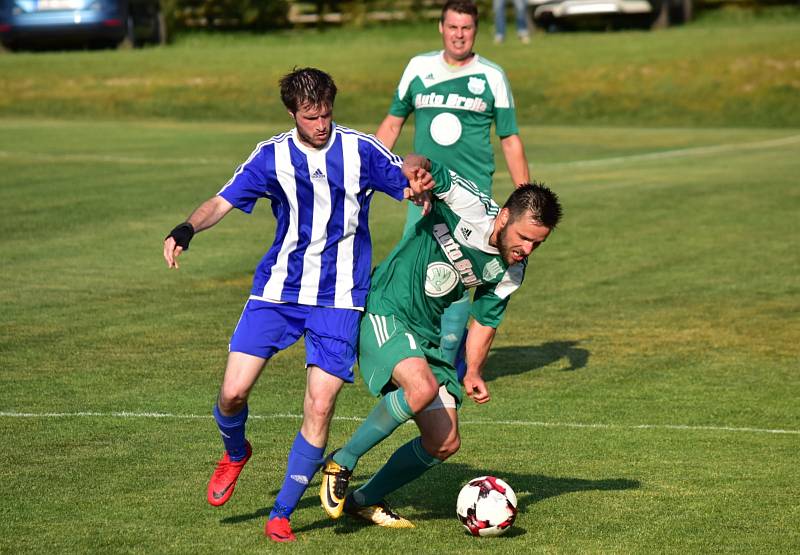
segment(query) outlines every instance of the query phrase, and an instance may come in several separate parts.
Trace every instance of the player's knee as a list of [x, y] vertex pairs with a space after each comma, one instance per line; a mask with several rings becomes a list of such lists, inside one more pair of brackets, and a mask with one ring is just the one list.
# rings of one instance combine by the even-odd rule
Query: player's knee
[[458, 452], [460, 448], [461, 444], [460, 435], [456, 432], [450, 435], [446, 441], [443, 449], [445, 453], [448, 458]]
[[237, 413], [243, 408], [247, 401], [249, 391], [234, 387], [223, 387], [220, 392], [218, 403], [220, 410], [225, 414], [233, 414]]
[[455, 433], [447, 436], [446, 438], [435, 441], [430, 445], [426, 445], [423, 439], [423, 446], [430, 455], [442, 461], [447, 459], [457, 453], [460, 448], [461, 443], [459, 434]]
[[326, 426], [333, 413], [334, 407], [334, 403], [328, 398], [311, 398], [306, 400], [304, 407], [304, 420], [310, 423], [316, 427]]
[[416, 413], [420, 411], [430, 404], [436, 397], [438, 393], [439, 387], [434, 377], [431, 375], [426, 378], [421, 380], [412, 388], [406, 391], [406, 399], [413, 412]]

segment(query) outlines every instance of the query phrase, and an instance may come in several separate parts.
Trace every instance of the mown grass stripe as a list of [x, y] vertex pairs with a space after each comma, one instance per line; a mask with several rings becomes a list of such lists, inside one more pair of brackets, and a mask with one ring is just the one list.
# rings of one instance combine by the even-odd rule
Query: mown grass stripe
[[[615, 157], [547, 163], [537, 163], [537, 167], [555, 168], [570, 167], [592, 167], [618, 164], [623, 163], [708, 155], [734, 152], [744, 150], [757, 150], [792, 145], [800, 143], [800, 134], [780, 138], [742, 143], [732, 143], [649, 152]], [[0, 158], [35, 160], [39, 162], [83, 162], [144, 165], [156, 163], [174, 165], [217, 165], [230, 166], [231, 160], [194, 157], [171, 158], [133, 157], [121, 155], [104, 155], [67, 153], [63, 154], [0, 150]]]
[[776, 139], [739, 143], [726, 143], [714, 145], [667, 150], [613, 157], [552, 163], [541, 163], [536, 165], [549, 168], [568, 167], [590, 167], [632, 162], [657, 160], [727, 153], [746, 150], [758, 150], [791, 145], [800, 143], [800, 135], [793, 135]]

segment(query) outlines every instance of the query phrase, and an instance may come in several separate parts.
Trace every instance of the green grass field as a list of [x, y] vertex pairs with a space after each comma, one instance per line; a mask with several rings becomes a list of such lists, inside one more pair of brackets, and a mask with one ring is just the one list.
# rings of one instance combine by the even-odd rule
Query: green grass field
[[[487, 369], [494, 398], [489, 405], [463, 407], [463, 449], [453, 460], [396, 494], [392, 502], [419, 526], [414, 531], [386, 531], [326, 518], [311, 494], [292, 520], [301, 535], [298, 548], [307, 552], [375, 552], [380, 548], [438, 552], [709, 552], [797, 552], [800, 542], [796, 462], [800, 446], [797, 212], [800, 130], [553, 128], [522, 130], [540, 176], [559, 190], [566, 208], [565, 224], [535, 256], [533, 268], [501, 329]], [[219, 186], [258, 139], [282, 126], [3, 120], [0, 147], [4, 176], [0, 191], [2, 370], [2, 552], [214, 552], [269, 548], [260, 531], [280, 481], [286, 449], [297, 427], [304, 380], [300, 345], [276, 356], [252, 395], [250, 434], [257, 451], [232, 501], [219, 511], [206, 506], [203, 488], [221, 447], [209, 413], [224, 363], [226, 344], [248, 290], [250, 274], [271, 235], [272, 219], [263, 205], [252, 217], [236, 214], [196, 240], [178, 272], [168, 272], [160, 258], [161, 240], [170, 227]], [[465, 537], [454, 516], [455, 495], [463, 481], [486, 472], [504, 476], [519, 493], [521, 514], [511, 535], [494, 541]], [[360, 382], [341, 395], [331, 443], [339, 444], [373, 403]], [[382, 198], [372, 209], [377, 257], [384, 256], [398, 236], [402, 213]], [[355, 480], [360, 481], [414, 429], [408, 425], [363, 461]], [[501, 174], [497, 195], [509, 192]]]
[[[800, 127], [800, 110], [796, 109], [800, 88], [800, 8], [787, 7], [740, 20], [715, 14], [690, 25], [655, 33], [643, 32], [538, 34], [529, 47], [513, 41], [494, 46], [490, 26], [482, 27], [476, 44], [478, 52], [503, 66], [511, 79], [520, 119], [530, 125], [570, 125]], [[239, 121], [284, 121], [285, 112], [275, 91], [277, 80], [295, 66], [313, 65], [331, 71], [341, 90], [336, 112], [342, 121], [376, 126], [387, 110], [402, 69], [412, 55], [442, 47], [434, 22], [425, 25], [370, 28], [363, 31], [335, 29], [322, 33], [312, 31], [258, 35], [192, 35], [180, 37], [172, 48], [101, 52], [0, 55], [0, 116], [35, 116], [118, 119], [160, 118]]]
[[[230, 503], [218, 510], [205, 504], [205, 487], [222, 447], [210, 411], [220, 381], [228, 340], [249, 289], [252, 270], [272, 238], [273, 220], [265, 204], [251, 216], [235, 213], [195, 239], [178, 272], [168, 271], [161, 257], [162, 237], [200, 202], [216, 192], [258, 141], [289, 126], [275, 103], [274, 80], [290, 64], [254, 60], [231, 70], [231, 98], [203, 82], [181, 89], [187, 96], [137, 94], [122, 82], [120, 96], [90, 88], [96, 102], [72, 102], [65, 84], [97, 83], [104, 71], [111, 82], [135, 64], [158, 85], [162, 72], [205, 67], [210, 76], [256, 44], [268, 59], [282, 54], [271, 38], [218, 38], [180, 42], [173, 50], [1, 55], [0, 105], [0, 433], [0, 553], [201, 553], [236, 552], [369, 553], [795, 553], [800, 552], [800, 511], [797, 461], [800, 454], [800, 189], [800, 127], [794, 84], [769, 101], [790, 119], [780, 122], [758, 101], [740, 120], [719, 110], [700, 122], [682, 117], [680, 103], [664, 105], [662, 120], [621, 115], [614, 103], [589, 126], [536, 113], [529, 103], [522, 107], [521, 131], [535, 175], [559, 192], [566, 210], [563, 225], [534, 256], [526, 282], [512, 302], [486, 368], [493, 401], [480, 408], [467, 402], [461, 412], [463, 445], [458, 455], [389, 499], [418, 528], [398, 531], [327, 519], [316, 500], [317, 477], [293, 518], [297, 545], [271, 545], [261, 531], [282, 478], [287, 450], [300, 422], [304, 351], [299, 344], [273, 358], [251, 397], [249, 433], [255, 452]], [[560, 41], [618, 64], [630, 44], [690, 35], [708, 45], [737, 37], [730, 49], [752, 47], [753, 59], [794, 60], [785, 71], [797, 71], [795, 23], [780, 20], [772, 38], [767, 25], [702, 24], [661, 34], [565, 35], [534, 40], [534, 45]], [[343, 86], [337, 120], [368, 131], [377, 125], [407, 54], [419, 46], [421, 32], [374, 73], [321, 49], [322, 41], [287, 46], [300, 65], [322, 59], [335, 75], [362, 75]], [[487, 472], [507, 479], [519, 496], [520, 516], [508, 536], [479, 540], [465, 535], [455, 516], [455, 497], [464, 481]], [[359, 380], [340, 395], [330, 445], [337, 446], [349, 436], [374, 402]], [[393, 248], [405, 214], [386, 198], [375, 198], [371, 217], [376, 262]], [[416, 431], [409, 424], [364, 458], [353, 481], [360, 483]], [[236, 88], [248, 72], [267, 68], [257, 100], [239, 105], [246, 116], [219, 122], [252, 90]], [[688, 77], [670, 65], [673, 82], [686, 78], [706, 92], [714, 89], [714, 75]], [[515, 68], [521, 51], [511, 43], [492, 57]], [[517, 98], [536, 98], [536, 84], [516, 77]], [[502, 200], [511, 189], [501, 161], [495, 192]], [[577, 71], [575, 53], [567, 52], [560, 63]], [[720, 89], [719, 106], [742, 92]], [[585, 84], [584, 95], [602, 80], [602, 71]], [[408, 152], [410, 130], [406, 130], [397, 152]], [[373, 95], [361, 113], [352, 104]]]

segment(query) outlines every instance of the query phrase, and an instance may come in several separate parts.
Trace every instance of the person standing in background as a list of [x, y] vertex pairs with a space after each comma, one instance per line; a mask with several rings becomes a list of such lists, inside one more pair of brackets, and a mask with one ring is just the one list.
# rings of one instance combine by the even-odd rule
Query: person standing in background
[[[529, 43], [530, 39], [526, 9], [527, 9], [527, 4], [526, 0], [513, 0], [512, 2], [514, 7], [517, 35], [520, 41], [525, 44]], [[505, 40], [506, 28], [506, 0], [493, 0], [493, 8], [495, 19], [495, 32], [494, 43], [499, 44]]]
[[[528, 163], [517, 126], [514, 102], [508, 79], [500, 66], [480, 56], [473, 51], [478, 25], [478, 8], [472, 0], [450, 0], [443, 5], [439, 26], [444, 50], [420, 54], [410, 60], [401, 78], [388, 113], [376, 132], [376, 137], [392, 150], [409, 115], [415, 112], [415, 128], [413, 151], [444, 164], [477, 185], [481, 193], [491, 197], [493, 176], [495, 169], [494, 155], [490, 134], [492, 123], [499, 138], [512, 182], [518, 186], [530, 180]], [[469, 317], [470, 303], [468, 295], [450, 305], [441, 320], [441, 349], [450, 362], [454, 362]], [[410, 205], [403, 236], [413, 233], [421, 211]]]

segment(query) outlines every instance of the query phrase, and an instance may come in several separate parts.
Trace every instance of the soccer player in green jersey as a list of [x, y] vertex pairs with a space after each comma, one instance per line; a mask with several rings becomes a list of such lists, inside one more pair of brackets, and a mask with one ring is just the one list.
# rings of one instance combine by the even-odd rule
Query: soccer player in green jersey
[[[463, 394], [452, 362], [445, 357], [439, 343], [442, 314], [450, 304], [462, 298], [466, 290], [474, 288], [473, 319], [466, 340], [466, 374], [462, 383], [468, 396], [478, 403], [490, 401], [489, 391], [480, 374], [511, 295], [523, 281], [529, 255], [546, 240], [561, 218], [562, 210], [557, 196], [542, 184], [525, 184], [516, 189], [502, 208], [470, 182], [439, 163], [422, 159], [418, 166], [429, 170], [435, 181], [432, 212], [418, 222], [374, 272], [359, 335], [359, 363], [362, 376], [371, 393], [382, 398], [346, 444], [326, 457], [320, 494], [323, 507], [333, 519], [345, 512], [385, 527], [413, 527], [411, 523], [390, 510], [384, 497], [454, 454], [460, 447], [457, 412]], [[360, 457], [412, 417], [422, 434], [399, 448], [367, 483], [348, 495], [349, 478]]]
[[[375, 134], [388, 148], [393, 149], [405, 122], [411, 113], [415, 113], [414, 151], [448, 166], [476, 184], [483, 193], [490, 196], [495, 163], [490, 133], [493, 122], [513, 183], [517, 185], [530, 181], [528, 164], [517, 127], [514, 102], [508, 79], [500, 66], [480, 56], [473, 51], [478, 25], [478, 9], [471, 0], [450, 0], [443, 5], [439, 27], [443, 42], [443, 50], [421, 54], [411, 59], [402, 76], [388, 113]], [[446, 357], [453, 361], [469, 315], [469, 296], [450, 306], [442, 321], [442, 345]], [[404, 235], [412, 228], [420, 216], [419, 208], [410, 205]]]

